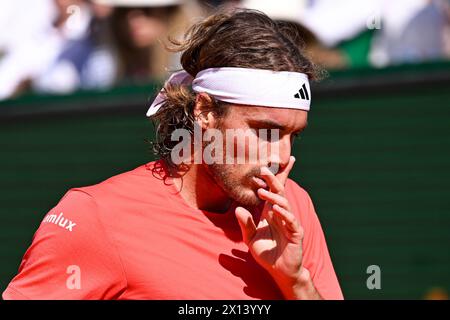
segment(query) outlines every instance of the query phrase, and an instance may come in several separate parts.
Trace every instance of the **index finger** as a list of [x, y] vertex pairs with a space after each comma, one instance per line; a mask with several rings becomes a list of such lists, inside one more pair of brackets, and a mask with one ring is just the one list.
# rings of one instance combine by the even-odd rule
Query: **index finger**
[[295, 161], [295, 157], [291, 156], [288, 164], [285, 168], [275, 175], [266, 167], [261, 168], [261, 177], [266, 181], [272, 192], [279, 194], [283, 194], [284, 192], [284, 186], [286, 182], [288, 176], [293, 166]]
[[287, 180], [289, 174], [294, 165], [295, 161], [296, 160], [294, 156], [290, 156], [289, 162], [288, 165], [275, 175], [280, 181], [283, 185], [284, 186]]
[[272, 192], [278, 194], [282, 194], [284, 191], [284, 184], [266, 167], [262, 167], [261, 170], [261, 176], [266, 182]]

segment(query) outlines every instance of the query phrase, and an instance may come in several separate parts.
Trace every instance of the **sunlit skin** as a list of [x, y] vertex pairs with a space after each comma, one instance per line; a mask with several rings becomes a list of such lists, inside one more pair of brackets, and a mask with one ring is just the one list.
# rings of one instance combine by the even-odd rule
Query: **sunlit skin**
[[[198, 94], [194, 113], [198, 116], [197, 121], [204, 131], [211, 128], [230, 129], [279, 129], [278, 153], [270, 153], [266, 161], [253, 164], [189, 164], [189, 170], [179, 178], [174, 178], [174, 182], [186, 202], [193, 207], [219, 213], [227, 211], [234, 200], [240, 205], [234, 210], [242, 232], [243, 239], [255, 260], [269, 272], [287, 299], [321, 299], [315, 288], [308, 271], [302, 267], [302, 249], [303, 229], [291, 211], [291, 207], [284, 191], [286, 181], [295, 161], [291, 154], [294, 139], [307, 125], [307, 112], [302, 110], [279, 108], [236, 105], [231, 107], [225, 118], [218, 120], [212, 112], [205, 111], [211, 103], [207, 94]], [[279, 171], [274, 175], [267, 167], [271, 163], [278, 163]], [[252, 177], [259, 177], [266, 183], [264, 189], [255, 182]], [[256, 208], [264, 208], [257, 222], [253, 214]], [[248, 145], [242, 145], [238, 143], [234, 149], [248, 148]]]

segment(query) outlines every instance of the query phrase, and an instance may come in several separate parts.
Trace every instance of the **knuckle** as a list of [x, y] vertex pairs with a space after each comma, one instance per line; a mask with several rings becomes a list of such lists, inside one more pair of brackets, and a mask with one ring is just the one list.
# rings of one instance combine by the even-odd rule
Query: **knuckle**
[[303, 227], [299, 225], [298, 228], [298, 233], [300, 234], [300, 238], [303, 239], [304, 237], [304, 231]]
[[292, 215], [290, 212], [288, 218], [287, 216], [287, 220], [290, 224], [294, 224], [295, 225], [297, 221], [296, 220]]

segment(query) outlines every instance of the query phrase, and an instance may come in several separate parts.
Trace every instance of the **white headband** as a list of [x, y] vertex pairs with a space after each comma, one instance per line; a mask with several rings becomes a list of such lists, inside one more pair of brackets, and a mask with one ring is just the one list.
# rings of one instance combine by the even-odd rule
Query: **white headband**
[[[185, 71], [176, 72], [168, 79], [166, 83], [192, 86], [192, 90], [197, 93], [204, 92], [221, 101], [236, 104], [283, 108], [297, 109], [309, 111], [311, 99], [311, 93], [307, 75], [302, 73], [294, 72], [228, 67], [206, 69], [198, 73], [195, 79]], [[164, 87], [159, 93], [146, 113], [148, 117], [154, 115], [159, 109], [165, 100]]]

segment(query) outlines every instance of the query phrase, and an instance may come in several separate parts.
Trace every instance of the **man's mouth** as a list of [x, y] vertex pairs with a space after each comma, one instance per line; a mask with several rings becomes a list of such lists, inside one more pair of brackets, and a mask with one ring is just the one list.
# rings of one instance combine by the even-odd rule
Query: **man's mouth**
[[260, 177], [253, 176], [253, 182], [254, 180], [256, 184], [261, 188], [266, 189], [268, 187], [266, 183], [263, 179], [259, 178]]

